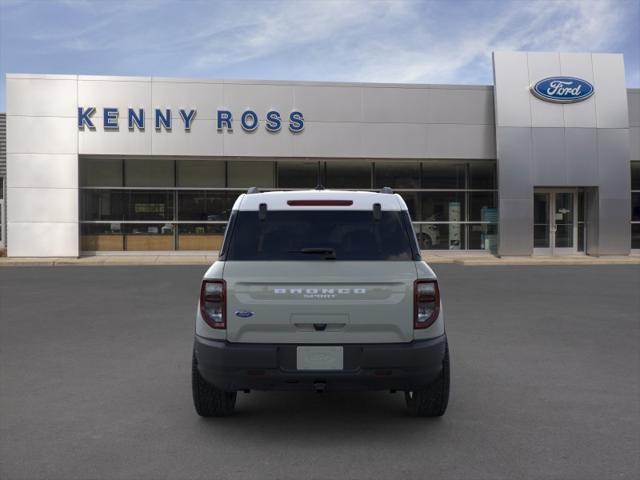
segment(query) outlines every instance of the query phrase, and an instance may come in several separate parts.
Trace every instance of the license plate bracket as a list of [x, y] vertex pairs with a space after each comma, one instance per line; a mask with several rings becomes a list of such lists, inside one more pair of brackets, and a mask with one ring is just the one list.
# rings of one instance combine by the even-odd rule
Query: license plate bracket
[[335, 371], [344, 369], [344, 354], [342, 346], [297, 346], [297, 370], [330, 370]]

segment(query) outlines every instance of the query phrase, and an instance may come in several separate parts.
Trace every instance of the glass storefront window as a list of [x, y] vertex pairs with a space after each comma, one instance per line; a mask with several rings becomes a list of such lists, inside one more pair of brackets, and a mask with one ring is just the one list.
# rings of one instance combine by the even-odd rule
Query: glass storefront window
[[451, 222], [465, 221], [465, 192], [424, 192], [419, 194], [421, 199], [420, 204], [420, 211], [417, 219], [424, 221]]
[[418, 212], [420, 207], [419, 203], [419, 199], [420, 193], [414, 192], [398, 192], [406, 203], [409, 213], [411, 219], [418, 220], [419, 218]]
[[631, 248], [634, 249], [640, 249], [640, 223], [636, 224], [632, 224], [631, 244]]
[[80, 161], [80, 181], [82, 186], [103, 187], [119, 187], [123, 186], [123, 161], [120, 159], [109, 159], [85, 158]]
[[257, 187], [270, 188], [275, 187], [274, 176], [274, 162], [266, 161], [236, 161], [228, 163], [228, 187], [241, 188]]
[[631, 190], [640, 190], [640, 162], [631, 162]]
[[469, 221], [497, 221], [496, 202], [496, 192], [469, 192]]
[[496, 168], [495, 163], [489, 163], [479, 162], [480, 163], [469, 162], [469, 189], [497, 189], [496, 172]]
[[319, 178], [319, 162], [277, 162], [277, 170], [278, 188], [314, 188], [320, 183]]
[[129, 251], [163, 251], [174, 250], [174, 225], [170, 223], [146, 224], [122, 224], [124, 236], [125, 249]]
[[178, 224], [177, 250], [208, 251], [220, 250], [224, 235], [226, 224]]
[[636, 222], [640, 222], [640, 192], [632, 192], [631, 196], [632, 200], [631, 199], [632, 207], [632, 221]]
[[418, 162], [375, 162], [374, 169], [374, 188], [378, 189], [386, 186], [395, 189], [420, 189], [420, 171]]
[[461, 250], [465, 248], [465, 224], [456, 223], [454, 224], [419, 224], [415, 225], [416, 234], [421, 249], [446, 250]]
[[325, 170], [325, 187], [337, 189], [371, 189], [371, 163], [363, 160], [355, 160], [347, 162], [326, 161]]
[[225, 187], [225, 162], [217, 160], [176, 160], [177, 181], [176, 184], [179, 187], [188, 187], [192, 188], [196, 187], [207, 188]]
[[226, 221], [229, 217], [232, 208], [235, 201], [239, 194], [245, 192], [226, 192], [206, 191], [182, 191], [178, 192], [178, 221]]
[[81, 251], [124, 251], [124, 236], [122, 230], [122, 225], [119, 223], [103, 223], [99, 224], [81, 224]]
[[465, 189], [465, 164], [436, 163], [422, 162], [422, 188], [427, 189]]
[[[388, 186], [395, 189], [405, 199], [412, 220], [426, 223], [415, 227], [422, 249], [485, 249], [492, 230], [497, 230], [497, 192], [466, 190], [470, 186], [477, 189], [495, 186], [495, 165], [486, 162], [470, 163], [433, 161], [388, 161], [374, 162], [367, 160], [277, 161], [253, 161], [202, 159], [124, 159], [80, 158], [81, 199], [81, 243], [83, 251], [152, 249], [205, 250], [217, 249], [232, 207], [238, 195], [251, 186], [270, 188], [275, 184], [279, 188], [314, 188], [319, 182], [329, 188], [368, 189]], [[639, 201], [634, 193], [632, 206], [635, 220]], [[490, 222], [486, 228], [478, 222]], [[137, 185], [144, 188], [122, 188]], [[164, 237], [144, 239], [153, 235]], [[234, 186], [239, 190], [225, 190]]]
[[173, 200], [174, 196], [172, 191], [155, 191], [140, 190], [136, 191], [128, 191], [128, 212], [124, 220], [141, 220], [150, 221], [157, 220], [170, 221], [174, 219], [174, 204]]
[[125, 219], [128, 208], [128, 196], [124, 190], [82, 190], [81, 197], [81, 220], [90, 221], [121, 220]]
[[174, 169], [175, 167], [173, 160], [143, 159], [126, 159], [125, 163], [124, 180], [125, 186], [138, 187], [175, 187]]
[[475, 250], [497, 251], [497, 224], [468, 224], [467, 227], [468, 249]]

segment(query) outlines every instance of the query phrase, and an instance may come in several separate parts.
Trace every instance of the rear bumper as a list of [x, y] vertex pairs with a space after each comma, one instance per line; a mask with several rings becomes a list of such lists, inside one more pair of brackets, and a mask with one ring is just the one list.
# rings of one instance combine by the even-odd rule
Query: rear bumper
[[413, 390], [428, 385], [441, 373], [445, 353], [446, 336], [406, 343], [380, 344], [344, 344], [344, 369], [339, 371], [301, 371], [296, 369], [296, 344], [240, 344], [211, 340], [195, 336], [195, 355], [199, 372], [206, 381], [225, 391], [250, 390], [311, 390], [320, 383], [327, 390]]

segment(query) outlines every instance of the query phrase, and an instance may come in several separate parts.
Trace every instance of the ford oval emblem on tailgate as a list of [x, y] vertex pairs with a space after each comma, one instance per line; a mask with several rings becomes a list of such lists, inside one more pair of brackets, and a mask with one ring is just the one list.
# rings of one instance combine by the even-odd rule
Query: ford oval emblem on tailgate
[[235, 311], [235, 315], [242, 318], [248, 318], [253, 316], [255, 312], [243, 310], [237, 310], [239, 311]]

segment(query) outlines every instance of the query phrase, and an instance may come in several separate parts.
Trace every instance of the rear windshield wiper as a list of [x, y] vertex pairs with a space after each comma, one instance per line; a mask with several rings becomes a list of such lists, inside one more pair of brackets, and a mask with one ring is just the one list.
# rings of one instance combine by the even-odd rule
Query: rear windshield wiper
[[318, 247], [316, 248], [303, 248], [299, 250], [289, 250], [288, 253], [293, 253], [314, 254], [325, 254], [325, 259], [336, 259], [336, 254], [335, 249], [326, 247]]

